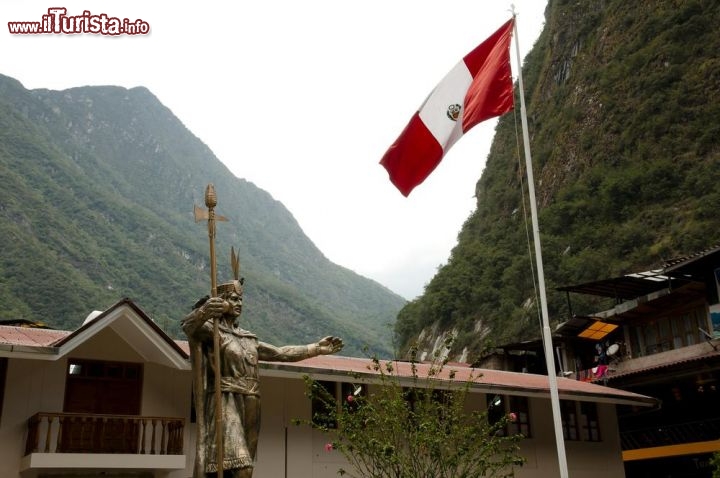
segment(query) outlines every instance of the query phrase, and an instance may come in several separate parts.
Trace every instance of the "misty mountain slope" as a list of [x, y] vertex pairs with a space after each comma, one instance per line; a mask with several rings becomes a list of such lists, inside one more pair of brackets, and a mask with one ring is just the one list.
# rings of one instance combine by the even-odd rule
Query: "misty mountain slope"
[[208, 240], [206, 224], [193, 222], [193, 203], [204, 207], [205, 185], [214, 183], [218, 196], [217, 212], [230, 220], [217, 225], [218, 282], [230, 280], [229, 253], [231, 245], [238, 250], [246, 283], [245, 309], [241, 321], [264, 340], [279, 343], [305, 343], [326, 334], [341, 335], [349, 344], [345, 353], [358, 353], [364, 344], [385, 355], [391, 355], [392, 323], [404, 300], [384, 287], [330, 262], [312, 243], [286, 208], [252, 183], [233, 176], [211, 151], [145, 88], [83, 87], [63, 91], [27, 90], [17, 81], [0, 75], [0, 227], [7, 244], [0, 256], [0, 299], [4, 302], [3, 318], [28, 318], [65, 328], [75, 328], [91, 309], [103, 309], [124, 296], [131, 298], [172, 335], [180, 336], [178, 322], [196, 300], [209, 290]]
[[[569, 313], [565, 296], [553, 288], [655, 268], [673, 257], [696, 252], [717, 243], [720, 220], [717, 210], [720, 198], [720, 62], [716, 56], [720, 48], [720, 3], [705, 0], [628, 2], [609, 0], [591, 3], [551, 0], [546, 10], [546, 27], [525, 61], [523, 69], [545, 271], [551, 322], [566, 321]], [[531, 268], [534, 253], [528, 250], [529, 207], [521, 194], [525, 184], [524, 157], [518, 158], [518, 144], [522, 150], [518, 99], [516, 111], [500, 118], [486, 167], [476, 187], [477, 209], [465, 222], [449, 260], [427, 286], [423, 295], [402, 309], [395, 328], [404, 346], [419, 340], [421, 350], [429, 350], [444, 332], [458, 335], [453, 353], [472, 361], [490, 347], [541, 336]], [[574, 296], [574, 313], [589, 314], [609, 305]]]

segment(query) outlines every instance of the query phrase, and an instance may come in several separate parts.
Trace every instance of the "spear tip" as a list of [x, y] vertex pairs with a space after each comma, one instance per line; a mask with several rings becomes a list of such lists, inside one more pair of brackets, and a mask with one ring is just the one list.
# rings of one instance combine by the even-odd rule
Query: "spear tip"
[[209, 208], [214, 208], [217, 204], [217, 198], [214, 186], [212, 183], [209, 183], [206, 188], [205, 195], [205, 205]]

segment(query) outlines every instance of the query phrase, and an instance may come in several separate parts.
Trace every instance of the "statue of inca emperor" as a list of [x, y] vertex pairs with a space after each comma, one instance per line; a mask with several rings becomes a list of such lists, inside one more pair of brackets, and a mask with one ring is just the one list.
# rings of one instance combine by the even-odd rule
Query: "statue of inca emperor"
[[[193, 373], [193, 388], [198, 430], [194, 478], [222, 475], [234, 478], [248, 478], [252, 476], [258, 440], [260, 420], [260, 399], [258, 361], [296, 361], [319, 355], [336, 353], [342, 349], [343, 343], [340, 338], [329, 336], [309, 345], [296, 345], [279, 347], [259, 341], [256, 335], [239, 327], [238, 320], [242, 310], [244, 280], [239, 278], [239, 262], [233, 250], [232, 258], [235, 280], [213, 287], [214, 296], [200, 300], [182, 322], [182, 328], [189, 340]], [[211, 234], [211, 257], [213, 252]]]
[[240, 315], [242, 306], [242, 284], [239, 280], [217, 286], [219, 297], [210, 298], [185, 318], [182, 327], [190, 342], [191, 348], [197, 347], [202, 355], [201, 364], [192, 365], [204, 367], [204, 396], [196, 396], [196, 402], [203, 400], [205, 437], [198, 437], [198, 460], [204, 462], [204, 476], [218, 472], [215, 428], [217, 411], [213, 397], [214, 372], [210, 358], [214, 352], [212, 319], [219, 319], [220, 380], [223, 447], [223, 467], [226, 476], [248, 478], [252, 476], [253, 464], [257, 447], [260, 420], [260, 396], [258, 370], [258, 360], [281, 361], [295, 361], [323, 354], [331, 354], [340, 350], [343, 345], [341, 338], [327, 337], [314, 344], [278, 347], [259, 341], [255, 335], [238, 327], [237, 320]]

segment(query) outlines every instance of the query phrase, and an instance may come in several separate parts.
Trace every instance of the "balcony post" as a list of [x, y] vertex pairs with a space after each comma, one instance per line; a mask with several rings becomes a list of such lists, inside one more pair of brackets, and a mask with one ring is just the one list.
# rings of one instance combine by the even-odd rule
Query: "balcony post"
[[49, 416], [43, 416], [43, 420], [47, 421], [47, 426], [45, 446], [45, 452], [48, 453], [50, 452], [50, 446], [52, 437], [51, 433], [52, 429], [53, 422], [54, 424], [55, 417]]

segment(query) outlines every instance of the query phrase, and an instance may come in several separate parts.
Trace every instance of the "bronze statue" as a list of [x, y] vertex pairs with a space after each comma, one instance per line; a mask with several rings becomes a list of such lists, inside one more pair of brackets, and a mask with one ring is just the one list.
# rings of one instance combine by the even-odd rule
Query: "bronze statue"
[[332, 354], [342, 349], [343, 343], [340, 338], [328, 336], [313, 344], [278, 347], [259, 341], [255, 335], [238, 327], [237, 321], [242, 311], [243, 279], [239, 279], [239, 261], [233, 249], [230, 256], [235, 280], [215, 286], [214, 235], [214, 213], [212, 209], [216, 203], [214, 189], [209, 185], [205, 195], [210, 214], [196, 212], [196, 218], [207, 219], [210, 239], [212, 296], [200, 300], [182, 322], [182, 327], [189, 340], [193, 373], [193, 388], [198, 430], [194, 478], [223, 475], [235, 478], [251, 478], [259, 434], [260, 404], [258, 360], [281, 361], [296, 361], [323, 354]]

